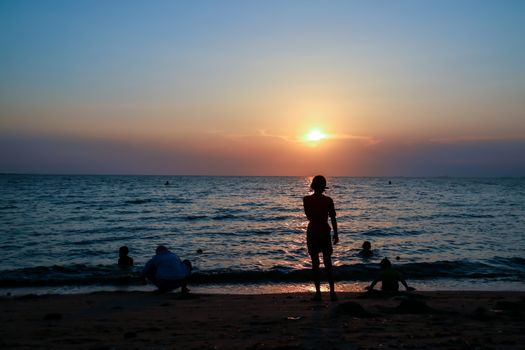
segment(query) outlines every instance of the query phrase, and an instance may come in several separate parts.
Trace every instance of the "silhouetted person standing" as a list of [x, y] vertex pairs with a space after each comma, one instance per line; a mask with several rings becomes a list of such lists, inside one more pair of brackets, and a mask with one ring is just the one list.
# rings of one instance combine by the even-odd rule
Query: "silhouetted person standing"
[[333, 229], [333, 244], [337, 244], [339, 240], [334, 203], [331, 198], [323, 194], [326, 188], [326, 180], [323, 176], [319, 175], [314, 177], [310, 186], [314, 193], [303, 198], [304, 209], [306, 216], [309, 221], [307, 229], [307, 247], [312, 263], [312, 270], [316, 293], [313, 300], [321, 300], [320, 283], [320, 266], [319, 253], [323, 253], [323, 261], [328, 279], [330, 288], [330, 297], [333, 301], [337, 300], [334, 287], [333, 272], [331, 257], [333, 252], [331, 234], [330, 236], [331, 228], [328, 222], [328, 217], [330, 217]]

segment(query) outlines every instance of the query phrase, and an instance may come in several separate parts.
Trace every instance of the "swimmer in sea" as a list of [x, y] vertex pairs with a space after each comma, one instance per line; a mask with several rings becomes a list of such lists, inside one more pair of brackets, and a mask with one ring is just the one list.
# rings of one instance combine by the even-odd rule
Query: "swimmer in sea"
[[362, 245], [362, 249], [358, 254], [361, 258], [366, 259], [367, 259], [373, 256], [374, 255], [372, 250], [371, 249], [371, 244], [369, 241], [365, 241]]
[[119, 248], [119, 254], [118, 265], [121, 267], [129, 267], [133, 266], [133, 259], [127, 254], [129, 254], [129, 250], [127, 246], [123, 246]]

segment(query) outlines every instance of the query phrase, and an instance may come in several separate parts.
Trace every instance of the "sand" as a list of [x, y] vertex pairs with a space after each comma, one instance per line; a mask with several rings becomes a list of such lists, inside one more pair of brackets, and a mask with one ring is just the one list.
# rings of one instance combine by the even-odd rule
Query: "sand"
[[214, 295], [196, 294], [183, 300], [177, 292], [161, 295], [145, 292], [104, 292], [92, 294], [9, 297], [0, 298], [0, 348], [49, 349], [525, 349], [525, 292], [417, 292], [412, 296], [399, 296], [384, 298], [364, 298], [364, 293], [339, 293], [339, 302], [330, 302], [326, 294], [322, 302], [311, 302], [311, 294], [303, 293], [253, 295]]

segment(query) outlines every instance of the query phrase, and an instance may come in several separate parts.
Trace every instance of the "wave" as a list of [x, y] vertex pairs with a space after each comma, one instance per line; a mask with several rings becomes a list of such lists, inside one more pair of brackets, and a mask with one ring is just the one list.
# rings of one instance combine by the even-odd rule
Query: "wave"
[[206, 219], [209, 217], [206, 215], [188, 215], [184, 217], [183, 220], [189, 221], [193, 221]]
[[200, 221], [198, 220], [207, 221], [211, 220], [216, 221], [235, 221], [258, 222], [281, 222], [291, 220], [295, 217], [291, 216], [285, 215], [263, 216], [248, 215], [244, 213], [243, 214], [223, 213], [213, 215], [198, 215], [200, 214], [182, 216], [177, 220], [184, 221]]
[[149, 203], [153, 201], [152, 199], [135, 199], [133, 200], [129, 200], [125, 201], [125, 204], [142, 204]]
[[238, 217], [232, 214], [221, 214], [219, 215], [213, 216], [212, 219], [215, 220], [219, 221], [224, 220], [242, 220], [242, 218], [240, 217]]
[[[85, 285], [139, 285], [141, 268], [137, 266], [130, 269], [122, 269], [115, 265], [95, 265], [76, 264], [65, 266], [46, 266], [0, 271], [0, 287], [12, 287]], [[525, 259], [519, 257], [507, 258], [496, 257], [482, 262], [473, 262], [462, 260], [398, 264], [395, 268], [410, 280], [454, 279], [458, 280], [465, 279], [503, 279], [511, 281], [522, 281], [525, 277]], [[311, 280], [311, 269], [294, 269], [278, 266], [265, 270], [239, 270], [233, 269], [197, 270], [192, 274], [190, 283], [197, 284], [241, 284], [279, 282], [307, 282]], [[337, 266], [334, 270], [335, 279], [341, 281], [371, 281], [378, 272], [377, 264], [361, 264]]]
[[391, 227], [387, 228], [377, 229], [372, 229], [365, 231], [359, 232], [360, 235], [367, 236], [377, 237], [390, 236], [415, 236], [420, 235], [425, 233], [424, 231], [416, 230], [409, 230], [397, 227]]

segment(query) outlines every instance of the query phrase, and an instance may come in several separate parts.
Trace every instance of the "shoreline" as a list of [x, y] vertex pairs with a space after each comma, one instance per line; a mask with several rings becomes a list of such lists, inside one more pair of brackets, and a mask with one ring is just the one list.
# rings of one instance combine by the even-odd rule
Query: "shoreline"
[[[200, 284], [190, 284], [189, 288], [195, 293], [202, 294], [238, 294], [245, 295], [314, 292], [312, 282], [259, 282], [257, 283], [222, 283]], [[459, 291], [476, 292], [525, 292], [525, 283], [520, 281], [503, 281], [499, 280], [489, 281], [481, 279], [473, 280], [460, 280], [438, 279], [436, 280], [411, 280], [407, 282], [421, 292]], [[32, 294], [39, 295], [54, 294], [58, 295], [81, 294], [100, 292], [152, 292], [156, 289], [152, 284], [146, 285], [79, 285], [45, 286], [8, 286], [0, 287], [0, 296], [22, 296]], [[360, 281], [336, 281], [336, 292], [362, 292], [371, 282]], [[321, 283], [322, 291], [328, 291], [327, 283]]]
[[364, 293], [338, 292], [339, 302], [329, 302], [328, 294], [324, 293], [322, 302], [311, 302], [312, 293], [290, 293], [249, 295], [192, 293], [189, 298], [181, 298], [180, 293], [157, 294], [149, 292], [132, 292], [99, 292], [84, 294], [0, 297], [0, 347], [7, 349], [23, 348], [64, 349], [76, 348], [95, 349], [119, 349], [130, 348], [147, 349], [186, 348], [241, 349], [307, 349], [322, 348], [345, 349], [400, 348], [481, 349], [521, 349], [525, 341], [522, 325], [525, 315], [525, 292], [513, 291], [450, 291], [416, 292], [381, 298], [369, 297]]

